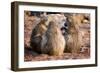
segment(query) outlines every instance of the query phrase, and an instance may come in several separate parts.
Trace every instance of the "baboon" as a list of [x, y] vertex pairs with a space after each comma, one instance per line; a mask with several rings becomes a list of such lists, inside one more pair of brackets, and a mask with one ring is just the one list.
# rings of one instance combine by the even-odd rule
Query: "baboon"
[[44, 35], [43, 34], [43, 38], [41, 42], [41, 49], [42, 53], [45, 53], [51, 55], [58, 56], [63, 54], [65, 46], [65, 41], [64, 36], [63, 36], [61, 31], [59, 27], [56, 23], [56, 22], [51, 21], [49, 24], [48, 29]]
[[40, 18], [35, 16], [31, 16], [31, 11], [24, 11], [24, 45], [25, 49], [31, 48], [30, 44], [30, 40], [32, 32], [32, 31], [35, 27], [41, 20]]
[[45, 13], [41, 15], [41, 19], [40, 23], [36, 25], [32, 32], [31, 38], [30, 41], [30, 45], [33, 49], [35, 51], [39, 53], [43, 53], [41, 51], [41, 46], [40, 48], [41, 40], [44, 38], [41, 38], [45, 36], [43, 36], [44, 34], [48, 29], [47, 27], [48, 27], [50, 22], [52, 21], [55, 22], [55, 25], [59, 26], [60, 29], [63, 25], [64, 27], [65, 20], [66, 22], [66, 17], [62, 14], [50, 14], [48, 15]]
[[30, 45], [34, 51], [39, 52], [37, 53], [41, 53], [41, 47], [40, 46], [43, 34], [46, 32], [47, 28], [46, 23], [45, 25], [45, 21], [46, 20], [42, 19], [39, 24], [38, 23], [34, 29], [33, 29], [30, 40]]
[[75, 15], [73, 14], [69, 16], [68, 17], [69, 25], [68, 29], [67, 33], [68, 32], [67, 36], [67, 40], [65, 37], [66, 43], [65, 53], [66, 52], [77, 53], [75, 54], [79, 53], [81, 45], [80, 40], [81, 36], [80, 38], [79, 27], [80, 23], [79, 25], [80, 21], [81, 23], [80, 19], [77, 20]]

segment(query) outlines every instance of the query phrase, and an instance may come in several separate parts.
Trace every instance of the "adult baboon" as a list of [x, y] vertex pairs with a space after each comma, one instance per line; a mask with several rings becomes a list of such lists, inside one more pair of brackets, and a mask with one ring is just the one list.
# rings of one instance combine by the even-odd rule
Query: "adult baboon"
[[[69, 33], [67, 34], [67, 39], [65, 38], [66, 39], [66, 48], [65, 48], [65, 52], [71, 52], [71, 53], [79, 53], [81, 47], [81, 40], [80, 39], [81, 38], [80, 32], [79, 32], [79, 27], [81, 24], [82, 17], [81, 16], [80, 17], [75, 14], [72, 14], [68, 16], [68, 21], [69, 21], [69, 27], [68, 27], [68, 31], [67, 32]], [[81, 19], [79, 19], [81, 17]], [[78, 19], [77, 19], [78, 18]]]
[[41, 42], [41, 49], [42, 53], [46, 53], [51, 55], [55, 55], [58, 56], [63, 54], [65, 46], [65, 41], [64, 36], [63, 36], [61, 31], [59, 27], [56, 23], [56, 22], [51, 21], [49, 24], [48, 29], [43, 37], [42, 41]]
[[[55, 22], [55, 25], [59, 26], [59, 31], [61, 27], [65, 25], [64, 24], [66, 21], [66, 17], [62, 14], [48, 14], [48, 16], [45, 12], [42, 16], [41, 14], [41, 20], [39, 24], [38, 23], [34, 29], [33, 29], [30, 41], [30, 44], [34, 51], [39, 52], [37, 53], [41, 53], [41, 47], [40, 43], [41, 45], [41, 40], [42, 40], [44, 36], [43, 36], [48, 29], [47, 27], [49, 26], [49, 22], [50, 24], [52, 20], [54, 24]], [[55, 26], [54, 25], [54, 27], [55, 27]], [[60, 30], [60, 32], [61, 32], [61, 31]]]

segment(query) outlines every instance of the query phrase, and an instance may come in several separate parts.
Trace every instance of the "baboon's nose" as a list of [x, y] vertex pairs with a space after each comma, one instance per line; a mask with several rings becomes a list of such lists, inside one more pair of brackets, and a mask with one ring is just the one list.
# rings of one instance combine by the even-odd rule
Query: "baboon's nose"
[[64, 30], [65, 31], [68, 29], [66, 27], [62, 27], [61, 30], [62, 32]]
[[63, 27], [62, 26], [61, 31], [63, 35], [67, 32], [67, 28]]

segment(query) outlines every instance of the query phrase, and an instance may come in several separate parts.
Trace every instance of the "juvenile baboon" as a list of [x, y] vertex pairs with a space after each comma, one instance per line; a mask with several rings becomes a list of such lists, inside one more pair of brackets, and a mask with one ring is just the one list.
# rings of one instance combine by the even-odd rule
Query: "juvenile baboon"
[[40, 18], [35, 16], [31, 16], [31, 12], [29, 11], [24, 11], [24, 45], [25, 49], [28, 48], [30, 48], [30, 40], [32, 32], [32, 31], [35, 27], [40, 21]]
[[55, 55], [58, 56], [63, 54], [65, 46], [65, 41], [64, 36], [63, 36], [61, 31], [57, 24], [56, 23], [56, 22], [51, 21], [49, 24], [48, 29], [43, 37], [42, 41], [41, 42], [41, 49], [42, 53], [46, 53], [51, 55]]
[[39, 24], [38, 23], [34, 29], [33, 28], [32, 34], [30, 40], [30, 45], [34, 51], [39, 52], [37, 53], [41, 53], [41, 46], [40, 46], [43, 34], [46, 32], [47, 28], [46, 23], [45, 25], [45, 20], [43, 20], [45, 19], [41, 20]]

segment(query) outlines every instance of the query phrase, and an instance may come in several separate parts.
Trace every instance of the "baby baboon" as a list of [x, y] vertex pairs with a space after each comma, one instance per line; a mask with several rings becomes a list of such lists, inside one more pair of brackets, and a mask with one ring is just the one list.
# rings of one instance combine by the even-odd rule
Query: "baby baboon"
[[38, 23], [34, 29], [33, 29], [30, 41], [30, 45], [34, 51], [39, 52], [37, 53], [41, 53], [41, 47], [40, 46], [43, 34], [46, 32], [47, 28], [47, 26], [45, 24], [45, 20], [41, 20], [39, 24]]
[[62, 34], [60, 29], [56, 23], [56, 22], [51, 21], [49, 24], [48, 29], [43, 37], [42, 41], [41, 42], [41, 49], [42, 53], [46, 53], [52, 55], [58, 56], [63, 54], [65, 46], [65, 40], [63, 35]]

